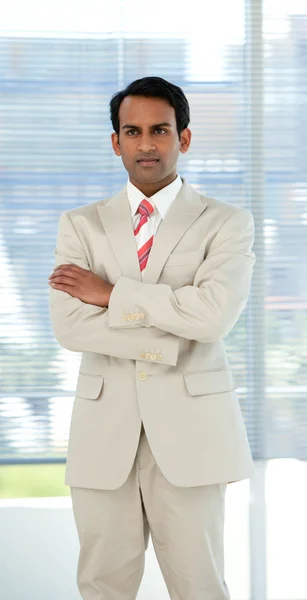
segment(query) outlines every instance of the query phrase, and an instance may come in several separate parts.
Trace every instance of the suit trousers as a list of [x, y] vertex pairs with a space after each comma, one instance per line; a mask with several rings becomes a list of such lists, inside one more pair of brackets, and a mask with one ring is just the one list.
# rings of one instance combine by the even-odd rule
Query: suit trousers
[[143, 576], [145, 564], [145, 555], [150, 534], [158, 562], [171, 600], [229, 600], [230, 596], [224, 577], [224, 524], [226, 483], [193, 487], [180, 487], [173, 485], [164, 477], [155, 460], [150, 448], [143, 425], [134, 464], [123, 486], [113, 490], [106, 490], [71, 487], [72, 506], [80, 544], [77, 572], [77, 585], [83, 600], [135, 600]]

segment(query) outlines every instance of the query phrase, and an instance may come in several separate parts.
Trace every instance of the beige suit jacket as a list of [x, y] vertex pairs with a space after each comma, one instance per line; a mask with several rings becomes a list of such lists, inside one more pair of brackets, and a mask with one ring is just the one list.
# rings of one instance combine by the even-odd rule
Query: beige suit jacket
[[142, 281], [138, 261], [130, 208], [125, 188], [113, 197], [61, 213], [55, 253], [55, 266], [71, 262], [91, 271], [114, 285], [108, 309], [86, 304], [64, 292], [50, 288], [50, 317], [55, 337], [61, 346], [82, 355], [71, 419], [65, 481], [66, 485], [100, 489], [116, 489], [124, 483], [133, 464], [137, 449], [142, 420], [154, 456], [164, 476], [174, 485], [187, 487], [246, 479], [254, 475], [254, 465], [232, 374], [222, 340], [233, 328], [248, 300], [255, 257], [253, 251], [254, 225], [251, 213], [245, 209], [203, 196], [183, 179], [183, 185], [157, 232]]

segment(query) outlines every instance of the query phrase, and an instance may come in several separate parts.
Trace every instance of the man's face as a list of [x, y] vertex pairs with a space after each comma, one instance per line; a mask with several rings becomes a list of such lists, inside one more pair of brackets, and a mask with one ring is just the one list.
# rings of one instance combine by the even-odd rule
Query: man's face
[[185, 129], [179, 138], [177, 130], [175, 112], [174, 108], [163, 99], [134, 96], [127, 96], [121, 103], [119, 111], [119, 121], [120, 125], [119, 136], [115, 133], [112, 134], [112, 143], [115, 154], [121, 157], [124, 165], [129, 174], [130, 181], [138, 186], [154, 186], [162, 183], [166, 185], [174, 179], [176, 174], [179, 152], [186, 152], [190, 146], [191, 133], [189, 129]]

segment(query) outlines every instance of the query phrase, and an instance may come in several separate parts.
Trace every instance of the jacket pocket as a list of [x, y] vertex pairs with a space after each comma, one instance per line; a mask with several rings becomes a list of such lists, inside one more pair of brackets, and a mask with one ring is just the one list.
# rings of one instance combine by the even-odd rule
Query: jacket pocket
[[81, 397], [91, 399], [97, 399], [101, 391], [104, 381], [104, 377], [100, 375], [94, 375], [82, 373], [79, 373], [75, 395]]
[[183, 375], [188, 392], [191, 396], [210, 394], [232, 391], [236, 388], [233, 378], [231, 370], [227, 368], [225, 369], [220, 369], [209, 371], [199, 371], [183, 373]]

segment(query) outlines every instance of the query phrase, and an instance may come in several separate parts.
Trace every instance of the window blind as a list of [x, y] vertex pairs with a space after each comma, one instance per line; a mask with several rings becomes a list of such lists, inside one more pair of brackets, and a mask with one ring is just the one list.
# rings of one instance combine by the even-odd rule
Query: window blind
[[60, 212], [110, 196], [126, 184], [127, 175], [119, 158], [111, 152], [109, 102], [112, 94], [140, 76], [159, 75], [182, 87], [191, 105], [192, 146], [187, 154], [180, 156], [178, 171], [200, 192], [250, 209], [257, 225], [255, 247], [257, 261], [250, 302], [225, 342], [254, 458], [307, 457], [307, 280], [306, 276], [307, 236], [307, 89], [307, 8], [300, 3], [264, 0], [263, 36], [249, 26], [249, 15], [242, 0], [219, 0], [207, 7], [190, 0], [188, 14], [181, 14], [176, 2], [157, 0], [152, 15], [140, 0], [105, 0], [100, 3], [87, 2], [87, 10], [67, 0], [54, 4], [52, 13], [43, 15], [36, 0], [30, 0], [38, 20], [28, 23], [17, 13], [3, 18], [0, 39], [0, 185], [0, 459], [2, 463], [65, 461], [71, 411], [81, 355], [62, 349], [54, 338], [49, 319], [47, 279], [54, 266], [54, 250]]

